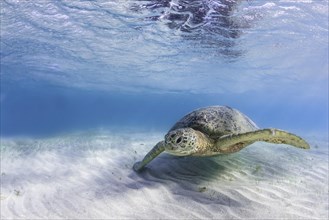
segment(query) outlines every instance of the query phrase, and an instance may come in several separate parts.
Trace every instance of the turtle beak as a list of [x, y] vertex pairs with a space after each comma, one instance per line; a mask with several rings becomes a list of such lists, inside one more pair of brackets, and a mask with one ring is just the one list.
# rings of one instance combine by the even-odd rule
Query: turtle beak
[[169, 143], [168, 145], [167, 143], [165, 149], [167, 153], [172, 154], [170, 155], [181, 156], [185, 154], [183, 154], [178, 150], [179, 148], [173, 144]]

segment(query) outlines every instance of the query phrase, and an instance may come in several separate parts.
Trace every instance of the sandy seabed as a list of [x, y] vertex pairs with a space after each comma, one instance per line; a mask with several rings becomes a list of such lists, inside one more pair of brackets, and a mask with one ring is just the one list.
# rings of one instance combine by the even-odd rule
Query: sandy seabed
[[141, 159], [163, 137], [164, 133], [143, 133], [129, 132], [122, 134], [110, 132], [94, 132], [68, 135], [44, 139], [12, 138], [2, 138], [1, 143], [1, 219], [202, 219], [328, 219], [328, 140], [310, 140], [311, 150], [304, 150], [284, 145], [276, 145], [264, 143], [256, 143], [234, 154], [206, 158], [190, 157], [175, 157], [164, 153], [156, 159], [139, 175], [132, 170], [133, 163]]

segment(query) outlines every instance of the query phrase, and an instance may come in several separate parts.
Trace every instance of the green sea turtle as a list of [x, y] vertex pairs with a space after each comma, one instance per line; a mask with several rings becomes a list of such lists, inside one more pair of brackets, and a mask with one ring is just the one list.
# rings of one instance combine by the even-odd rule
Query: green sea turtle
[[261, 129], [250, 119], [245, 115], [237, 110], [226, 106], [212, 106], [198, 109], [186, 115], [173, 126], [165, 136], [165, 140], [158, 142], [149, 153], [145, 156], [143, 160], [134, 164], [134, 170], [139, 171], [162, 152], [164, 151], [170, 154], [178, 156], [211, 156], [221, 154], [227, 154], [237, 152], [254, 142], [261, 141], [278, 144], [286, 144], [305, 149], [311, 148], [308, 143], [300, 137], [282, 130], [271, 128]]

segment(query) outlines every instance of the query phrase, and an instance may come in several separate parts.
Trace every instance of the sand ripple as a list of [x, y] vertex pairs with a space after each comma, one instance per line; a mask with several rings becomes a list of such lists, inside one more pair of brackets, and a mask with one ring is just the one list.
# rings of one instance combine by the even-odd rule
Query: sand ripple
[[328, 142], [312, 142], [313, 149], [307, 151], [301, 150], [283, 145], [274, 145], [258, 143], [234, 154], [208, 158], [175, 157], [164, 154], [152, 162], [144, 172], [137, 174], [130, 169], [136, 160], [141, 159], [150, 148], [161, 139], [163, 134], [136, 133], [128, 135], [99, 132], [100, 133], [79, 134], [47, 139], [3, 139], [1, 145], [1, 218], [6, 219], [82, 218], [87, 219], [152, 219], [156, 218], [177, 219], [198, 219], [212, 218], [221, 219], [238, 218], [242, 219], [249, 218], [263, 219], [267, 218], [305, 219], [324, 218], [328, 217]]

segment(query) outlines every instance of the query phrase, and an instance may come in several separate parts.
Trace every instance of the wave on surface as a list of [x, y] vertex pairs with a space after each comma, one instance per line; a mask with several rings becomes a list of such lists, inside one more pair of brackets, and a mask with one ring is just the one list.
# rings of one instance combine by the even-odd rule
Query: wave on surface
[[132, 169], [134, 162], [141, 159], [150, 148], [162, 138], [161, 133], [109, 133], [102, 132], [90, 134], [78, 134], [45, 139], [3, 139], [1, 143], [1, 218], [24, 218], [28, 219], [47, 218], [82, 218], [86, 219], [133, 218], [143, 219], [166, 218], [214, 218], [218, 219], [237, 218], [241, 219], [250, 218], [263, 219], [283, 218], [290, 219], [303, 218], [307, 219], [324, 218], [328, 215], [328, 142], [312, 141], [312, 150], [306, 151], [283, 145], [274, 145], [257, 143], [235, 154], [208, 158], [187, 157], [181, 158], [163, 154], [152, 162], [144, 172], [136, 174]]

